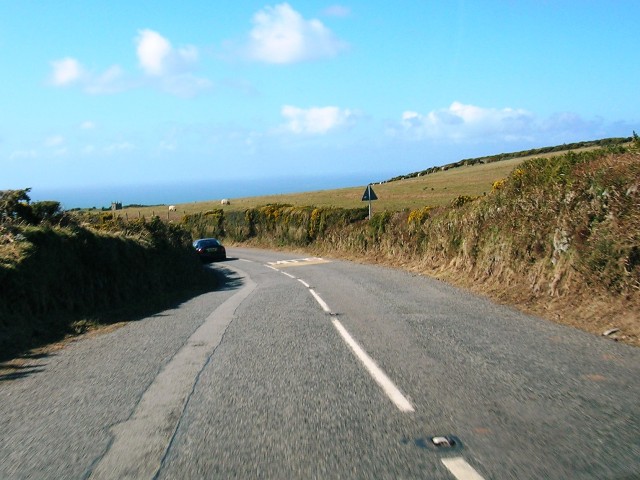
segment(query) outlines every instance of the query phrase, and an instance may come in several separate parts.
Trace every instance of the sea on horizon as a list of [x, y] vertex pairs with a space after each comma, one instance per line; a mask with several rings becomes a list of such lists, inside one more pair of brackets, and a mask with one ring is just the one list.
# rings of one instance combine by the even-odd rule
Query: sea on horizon
[[208, 201], [226, 198], [230, 199], [257, 196], [293, 193], [360, 186], [365, 186], [373, 179], [365, 178], [364, 173], [344, 176], [324, 177], [280, 178], [219, 181], [177, 182], [173, 184], [96, 186], [76, 187], [33, 187], [29, 194], [32, 201], [54, 200], [59, 201], [64, 209], [83, 208], [97, 208], [110, 207], [112, 202], [119, 202], [125, 205], [166, 205]]

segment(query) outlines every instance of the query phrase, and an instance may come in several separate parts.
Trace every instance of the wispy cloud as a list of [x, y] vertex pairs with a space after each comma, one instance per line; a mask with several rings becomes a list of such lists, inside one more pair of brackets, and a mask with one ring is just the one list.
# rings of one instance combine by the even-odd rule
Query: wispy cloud
[[26, 150], [17, 150], [12, 152], [8, 157], [12, 160], [29, 159], [33, 159], [38, 158], [38, 152], [34, 149], [30, 149]]
[[90, 76], [84, 86], [84, 90], [88, 93], [97, 95], [104, 94], [110, 94], [117, 93], [131, 89], [136, 83], [126, 79], [126, 75], [122, 68], [117, 65], [114, 65], [101, 74]]
[[105, 72], [97, 74], [88, 70], [75, 58], [67, 57], [59, 60], [55, 60], [51, 62], [52, 70], [50, 77], [50, 83], [56, 87], [66, 87], [77, 86], [87, 93], [92, 94], [116, 93], [128, 89], [130, 85], [124, 82], [124, 73], [120, 67], [116, 65], [108, 68]]
[[347, 45], [338, 39], [322, 22], [316, 19], [306, 20], [286, 2], [272, 7], [268, 6], [256, 13], [252, 20], [254, 26], [249, 35], [248, 48], [248, 55], [251, 60], [275, 64], [288, 64], [308, 60], [331, 57], [336, 55]]
[[130, 151], [135, 149], [135, 145], [127, 141], [123, 141], [108, 145], [104, 150], [107, 153], [113, 153], [117, 152]]
[[[446, 108], [436, 109], [425, 114], [409, 110], [402, 113], [401, 120], [388, 128], [387, 133], [392, 136], [406, 139], [461, 143], [513, 142], [546, 143], [577, 141], [592, 138], [600, 138], [617, 134], [621, 129], [621, 124], [611, 125], [605, 124], [602, 118], [588, 120], [575, 113], [557, 113], [545, 119], [540, 118], [530, 111], [518, 108], [487, 108], [465, 104], [456, 101]], [[633, 127], [625, 124], [624, 129], [631, 131]]]
[[59, 135], [54, 135], [47, 137], [44, 141], [44, 145], [47, 147], [51, 148], [55, 147], [59, 147], [64, 144], [65, 140], [63, 136]]
[[[472, 105], [468, 105], [458, 102], [453, 102], [448, 108], [438, 109], [425, 114], [414, 111], [403, 111], [400, 131], [415, 138], [422, 138], [443, 139], [457, 141], [487, 140], [491, 137], [499, 138], [503, 140], [518, 140], [527, 139], [531, 137], [534, 120], [533, 114], [523, 109], [503, 108], [484, 108]], [[394, 128], [393, 133], [398, 134], [398, 130]]]
[[319, 107], [315, 107], [304, 109], [293, 106], [286, 105], [281, 108], [281, 114], [287, 121], [284, 126], [284, 130], [297, 134], [324, 134], [334, 129], [350, 124], [355, 119], [355, 113], [348, 109], [341, 109], [335, 106]]

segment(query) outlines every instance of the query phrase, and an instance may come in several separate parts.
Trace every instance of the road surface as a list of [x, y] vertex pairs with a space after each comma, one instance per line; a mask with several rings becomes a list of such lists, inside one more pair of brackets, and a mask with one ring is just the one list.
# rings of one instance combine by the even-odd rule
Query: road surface
[[519, 313], [430, 278], [390, 269], [288, 253], [229, 248], [230, 260], [212, 265], [223, 278], [223, 287], [175, 307], [102, 335], [84, 337], [60, 350], [28, 361], [20, 370], [0, 376], [0, 479], [43, 478], [157, 478], [270, 478], [539, 479], [604, 479], [627, 480], [640, 478], [640, 350]]

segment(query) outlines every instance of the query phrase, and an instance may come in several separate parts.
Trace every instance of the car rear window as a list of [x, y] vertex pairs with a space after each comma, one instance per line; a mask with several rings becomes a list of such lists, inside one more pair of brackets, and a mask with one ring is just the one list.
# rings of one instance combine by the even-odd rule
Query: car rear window
[[214, 240], [206, 240], [208, 241], [203, 241], [199, 242], [198, 246], [202, 248], [216, 247], [220, 245], [218, 241]]

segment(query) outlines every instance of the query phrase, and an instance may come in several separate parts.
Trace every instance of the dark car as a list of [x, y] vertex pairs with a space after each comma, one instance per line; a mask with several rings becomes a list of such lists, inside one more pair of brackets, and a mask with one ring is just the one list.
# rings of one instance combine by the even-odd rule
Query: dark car
[[198, 239], [193, 242], [193, 246], [196, 252], [203, 262], [209, 262], [217, 260], [226, 260], [226, 249], [216, 238], [204, 238], [202, 239]]

